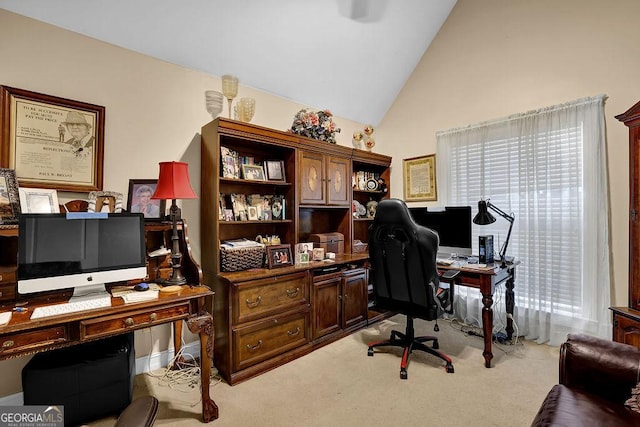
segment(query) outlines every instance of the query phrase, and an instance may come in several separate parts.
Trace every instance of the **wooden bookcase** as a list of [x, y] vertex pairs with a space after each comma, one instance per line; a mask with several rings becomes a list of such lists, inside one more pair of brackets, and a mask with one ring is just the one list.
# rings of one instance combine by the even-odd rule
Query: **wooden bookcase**
[[[372, 316], [368, 311], [368, 254], [352, 244], [357, 240], [367, 243], [371, 218], [354, 218], [352, 200], [364, 203], [389, 197], [386, 191], [353, 188], [354, 176], [359, 172], [381, 178], [389, 185], [391, 157], [314, 140], [294, 134], [222, 118], [218, 118], [202, 127], [201, 170], [201, 247], [204, 282], [214, 288], [215, 364], [222, 376], [231, 384], [245, 380], [309, 352], [320, 346], [344, 336], [368, 324]], [[344, 234], [344, 254], [338, 254], [334, 264], [318, 262], [276, 269], [259, 268], [235, 272], [222, 271], [220, 263], [220, 243], [227, 240], [277, 235], [282, 243], [292, 245], [310, 241], [311, 234], [336, 232]], [[220, 194], [226, 198], [231, 194], [282, 195], [285, 207], [285, 219], [226, 221], [223, 209], [230, 207], [220, 205]], [[221, 153], [221, 147], [256, 163], [268, 161], [283, 162], [285, 181], [252, 181], [237, 177], [224, 177], [225, 168]]]

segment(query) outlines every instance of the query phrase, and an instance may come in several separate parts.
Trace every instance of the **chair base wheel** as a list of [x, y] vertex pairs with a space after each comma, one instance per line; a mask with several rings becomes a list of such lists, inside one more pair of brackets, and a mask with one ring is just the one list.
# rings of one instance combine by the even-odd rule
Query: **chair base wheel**
[[408, 378], [408, 374], [406, 369], [401, 369], [400, 372], [400, 379], [402, 379], [406, 380]]
[[433, 343], [432, 348], [435, 349], [439, 349], [439, 345], [438, 340], [434, 340]]
[[368, 348], [368, 356], [372, 357], [374, 355], [374, 351], [373, 348], [369, 347], [371, 348]]
[[447, 373], [454, 373], [454, 368], [452, 364], [451, 363], [447, 363], [446, 368], [445, 368]]

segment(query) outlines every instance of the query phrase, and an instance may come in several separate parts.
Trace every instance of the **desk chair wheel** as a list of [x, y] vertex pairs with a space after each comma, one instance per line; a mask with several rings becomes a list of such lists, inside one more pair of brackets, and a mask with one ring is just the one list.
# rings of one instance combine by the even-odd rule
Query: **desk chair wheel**
[[407, 370], [406, 368], [401, 368], [400, 373], [400, 379], [404, 379], [404, 380], [408, 379], [408, 375]]
[[368, 350], [368, 356], [372, 357], [373, 355], [374, 357], [374, 352], [373, 347], [369, 347]]
[[447, 363], [445, 368], [447, 373], [454, 373], [454, 368], [452, 364], [451, 363]]
[[434, 342], [433, 343], [432, 348], [435, 349], [439, 349], [439, 344], [437, 339], [436, 339], [432, 341]]

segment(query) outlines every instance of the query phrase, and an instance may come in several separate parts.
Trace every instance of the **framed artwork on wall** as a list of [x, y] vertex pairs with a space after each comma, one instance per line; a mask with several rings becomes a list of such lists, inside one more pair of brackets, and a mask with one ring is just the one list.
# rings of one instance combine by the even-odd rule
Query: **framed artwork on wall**
[[435, 160], [435, 154], [431, 154], [426, 156], [403, 159], [403, 176], [404, 198], [405, 202], [420, 201], [437, 201], [436, 177]]
[[20, 187], [48, 188], [67, 191], [86, 192], [102, 190], [103, 179], [104, 127], [105, 107], [5, 86], [0, 87], [0, 166], [14, 169]]

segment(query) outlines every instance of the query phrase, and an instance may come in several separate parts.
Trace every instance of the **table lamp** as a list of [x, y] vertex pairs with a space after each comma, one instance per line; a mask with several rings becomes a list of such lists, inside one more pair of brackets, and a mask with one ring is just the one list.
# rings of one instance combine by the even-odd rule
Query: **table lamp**
[[186, 279], [181, 272], [181, 261], [182, 255], [180, 252], [177, 226], [177, 222], [180, 216], [180, 211], [176, 203], [176, 199], [194, 199], [198, 198], [191, 186], [188, 171], [188, 164], [184, 162], [172, 162], [159, 162], [159, 177], [155, 192], [151, 198], [154, 199], [171, 199], [170, 217], [172, 222], [172, 237], [171, 262], [173, 271], [171, 277], [162, 283], [172, 285], [181, 285], [186, 283]]
[[[490, 209], [502, 217], [510, 223], [506, 239], [502, 248], [499, 254], [501, 259], [502, 267], [506, 267], [507, 263], [506, 257], [506, 253], [515, 217], [514, 213], [507, 214], [503, 211], [494, 205], [488, 200], [480, 200], [478, 203], [478, 212], [473, 219], [473, 223], [480, 225], [487, 225], [495, 222], [496, 218], [487, 210]], [[512, 262], [514, 258], [510, 257], [510, 262]]]

